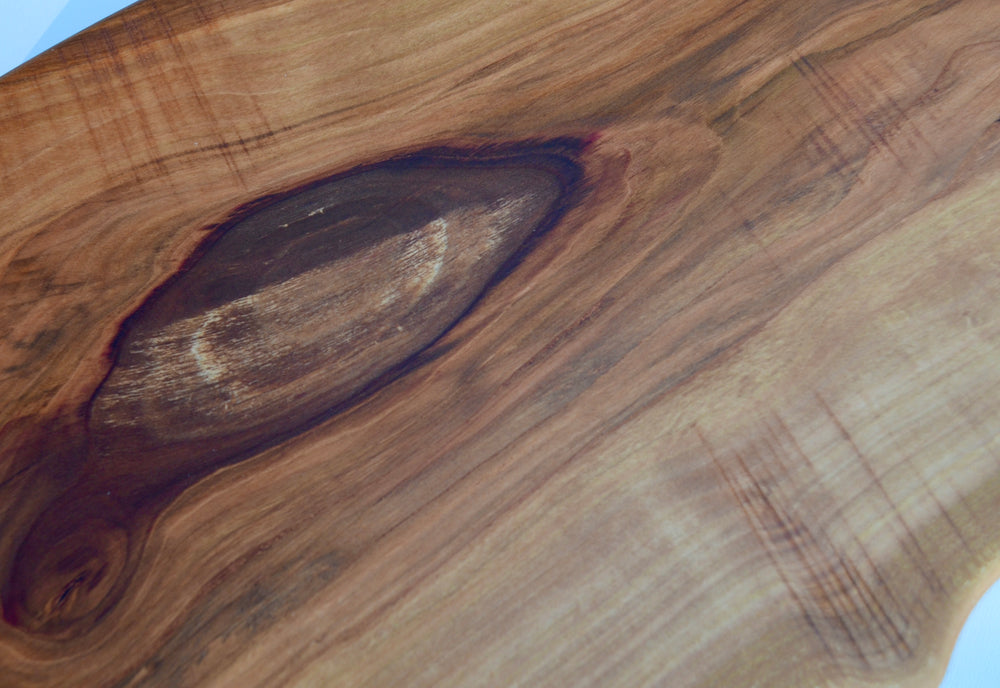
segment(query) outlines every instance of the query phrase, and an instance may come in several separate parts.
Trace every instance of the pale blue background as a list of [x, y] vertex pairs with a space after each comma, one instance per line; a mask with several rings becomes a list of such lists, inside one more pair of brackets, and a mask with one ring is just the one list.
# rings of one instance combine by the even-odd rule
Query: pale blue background
[[[97, 21], [133, 3], [121, 0], [0, 0], [0, 74], [6, 73], [21, 63]], [[941, 688], [1000, 688], [1000, 583], [990, 589], [974, 609], [960, 635], [943, 683]]]

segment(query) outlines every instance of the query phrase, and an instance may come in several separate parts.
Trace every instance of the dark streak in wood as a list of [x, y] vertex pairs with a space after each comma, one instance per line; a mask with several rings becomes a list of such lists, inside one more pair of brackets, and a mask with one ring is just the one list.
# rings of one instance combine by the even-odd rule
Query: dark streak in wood
[[851, 543], [838, 543], [826, 527], [811, 524], [796, 505], [811, 501], [806, 495], [788, 493], [786, 486], [795, 464], [813, 465], [782, 419], [777, 417], [777, 426], [787, 434], [793, 461], [786, 461], [784, 442], [770, 422], [763, 422], [765, 432], [760, 444], [751, 445], [745, 452], [731, 452], [732, 467], [727, 467], [699, 428], [695, 430], [722, 479], [800, 611], [807, 626], [814, 632], [829, 656], [842, 672], [869, 674], [906, 661], [915, 654], [917, 640], [902, 604], [864, 545], [847, 523], [837, 524]]
[[911, 556], [915, 567], [925, 579], [929, 585], [931, 590], [943, 590], [943, 584], [934, 572], [931, 560], [921, 547], [918, 539], [909, 524], [900, 512], [896, 503], [889, 494], [885, 487], [881, 478], [874, 470], [871, 463], [861, 451], [853, 437], [827, 402], [820, 394], [816, 393], [816, 398], [820, 406], [831, 420], [841, 435], [849, 445], [858, 458], [860, 464], [868, 475], [874, 486], [888, 505], [897, 522], [905, 533], [905, 543], [911, 546], [904, 549], [914, 548], [917, 553], [916, 557]]

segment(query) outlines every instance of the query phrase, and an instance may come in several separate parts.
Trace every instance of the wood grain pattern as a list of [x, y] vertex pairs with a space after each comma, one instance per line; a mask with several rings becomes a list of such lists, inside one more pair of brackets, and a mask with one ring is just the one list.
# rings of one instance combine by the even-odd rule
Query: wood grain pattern
[[[990, 0], [758, 0], [370, 3], [146, 0], [0, 79], [0, 459], [0, 578], [6, 623], [0, 626], [0, 670], [9, 685], [407, 685], [934, 686], [962, 619], [999, 570], [1000, 282], [1000, 7]], [[342, 212], [344, 240], [363, 242], [353, 223], [378, 227], [387, 251], [346, 265], [329, 243], [238, 242], [206, 244], [206, 226], [243, 236], [231, 213], [328, 180], [379, 187], [389, 200]], [[253, 338], [233, 335], [246, 354], [222, 345], [227, 329], [249, 323], [288, 346], [362, 320], [372, 329], [319, 355], [290, 355], [260, 368]], [[454, 277], [436, 297], [418, 295], [439, 239], [434, 222], [453, 217], [461, 235]], [[524, 198], [509, 242], [479, 268], [465, 268], [502, 225], [500, 197]], [[200, 326], [221, 328], [209, 339], [225, 365], [184, 363]], [[382, 178], [385, 161], [414, 160], [437, 159], [429, 178]], [[316, 261], [272, 280], [260, 261], [284, 249]], [[219, 369], [229, 388], [250, 389], [234, 414], [213, 401]], [[409, 294], [414, 322], [370, 308], [391, 293]], [[426, 260], [393, 259], [393, 239], [415, 238]], [[187, 373], [147, 376], [149, 351]], [[344, 355], [372, 362], [356, 379], [344, 373]], [[230, 312], [251, 292], [266, 302], [251, 314]], [[430, 192], [454, 195], [430, 212], [415, 209]], [[540, 224], [546, 231], [510, 264], [506, 259]], [[340, 298], [357, 300], [335, 319], [321, 307]], [[100, 496], [124, 474], [136, 492]], [[268, 291], [268, 286], [304, 279], [301, 291]], [[394, 341], [396, 325], [423, 333]], [[93, 576], [92, 561], [121, 562]]]
[[[475, 152], [438, 151], [387, 162], [255, 204], [213, 230], [178, 273], [126, 319], [112, 346], [110, 370], [86, 405], [62, 418], [48, 420], [29, 432], [18, 461], [39, 465], [70, 485], [45, 507], [15, 547], [9, 579], [2, 587], [5, 619], [27, 630], [64, 636], [88, 631], [112, 607], [127, 585], [143, 547], [144, 533], [163, 505], [200, 477], [318, 422], [403, 371], [403, 365], [441, 335], [479, 296], [489, 281], [512, 268], [512, 259], [559, 219], [570, 201], [579, 173], [568, 154], [581, 146], [565, 142], [539, 147]], [[57, 445], [36, 442], [53, 425], [64, 429]]]

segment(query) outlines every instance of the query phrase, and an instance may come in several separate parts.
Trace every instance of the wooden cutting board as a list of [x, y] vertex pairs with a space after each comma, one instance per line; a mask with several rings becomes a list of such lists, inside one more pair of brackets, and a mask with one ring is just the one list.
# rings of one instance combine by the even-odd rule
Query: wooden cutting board
[[1000, 569], [1000, 5], [993, 0], [763, 0], [327, 2], [320, 0], [145, 0], [0, 78], [0, 684], [7, 686], [341, 685], [346, 686], [936, 686], [964, 616]]

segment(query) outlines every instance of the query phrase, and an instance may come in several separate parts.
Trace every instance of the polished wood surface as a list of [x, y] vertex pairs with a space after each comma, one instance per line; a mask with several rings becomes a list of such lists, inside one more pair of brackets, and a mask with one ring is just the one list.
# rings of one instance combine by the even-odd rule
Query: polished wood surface
[[0, 643], [0, 685], [403, 685], [936, 686], [964, 615], [1000, 570], [1000, 351], [1000, 6], [990, 0], [543, 2], [328, 3], [317, 0], [143, 1], [0, 79]]

